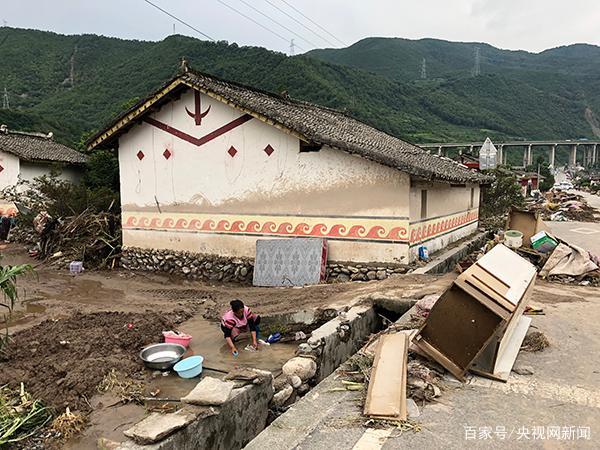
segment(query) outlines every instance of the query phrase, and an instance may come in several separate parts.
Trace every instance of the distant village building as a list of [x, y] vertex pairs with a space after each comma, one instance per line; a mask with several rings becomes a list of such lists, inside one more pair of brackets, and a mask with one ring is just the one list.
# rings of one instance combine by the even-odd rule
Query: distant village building
[[422, 243], [432, 252], [473, 232], [478, 226], [480, 186], [487, 178], [450, 160], [429, 154], [420, 148], [376, 129], [339, 111], [273, 94], [187, 69], [156, 92], [116, 118], [109, 126], [90, 139], [88, 148], [118, 148], [121, 188], [123, 245], [129, 247], [181, 250], [207, 254], [254, 257], [256, 239], [275, 237], [317, 237], [329, 240], [329, 260], [340, 261], [405, 263], [415, 258]]
[[[60, 178], [76, 183], [80, 179], [86, 160], [86, 156], [75, 150], [53, 140], [52, 134], [32, 133], [9, 130], [6, 125], [1, 125], [0, 130], [0, 190], [16, 185], [19, 180], [32, 180], [40, 176], [56, 172]], [[15, 214], [14, 206], [6, 204], [0, 198], [0, 215]]]

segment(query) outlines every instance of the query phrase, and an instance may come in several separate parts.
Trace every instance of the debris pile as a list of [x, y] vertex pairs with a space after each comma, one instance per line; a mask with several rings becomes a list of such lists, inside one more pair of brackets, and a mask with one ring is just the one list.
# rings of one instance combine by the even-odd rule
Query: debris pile
[[[461, 273], [467, 269], [497, 244], [504, 243], [512, 248], [515, 252], [535, 266], [541, 278], [560, 283], [575, 283], [586, 286], [600, 286], [600, 258], [584, 249], [559, 239], [551, 234], [543, 222], [541, 213], [537, 211], [512, 209], [509, 214], [504, 231], [500, 231], [492, 240], [488, 241], [485, 248], [468, 256], [457, 264], [456, 271]], [[508, 232], [518, 232], [522, 237], [521, 241], [517, 246], [505, 239]]]
[[48, 216], [36, 217], [34, 224], [39, 232], [39, 242], [36, 256], [42, 259], [50, 258], [54, 266], [67, 267], [71, 261], [82, 261], [85, 268], [114, 268], [120, 255], [121, 241], [120, 219], [112, 213], [94, 213], [88, 209], [77, 215], [58, 220], [52, 218]]
[[585, 199], [581, 195], [553, 189], [545, 193], [545, 195], [540, 195], [527, 201], [526, 207], [529, 211], [538, 212], [543, 220], [548, 221], [567, 221], [596, 222], [600, 221], [600, 217], [595, 215], [598, 211], [588, 205]]

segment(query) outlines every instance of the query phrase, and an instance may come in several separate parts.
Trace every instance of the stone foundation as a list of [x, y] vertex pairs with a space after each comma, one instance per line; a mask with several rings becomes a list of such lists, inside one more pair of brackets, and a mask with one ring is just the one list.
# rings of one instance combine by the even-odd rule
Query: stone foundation
[[130, 270], [161, 272], [180, 275], [192, 279], [212, 281], [252, 283], [254, 261], [248, 258], [234, 258], [188, 252], [178, 252], [169, 250], [151, 249], [144, 249], [128, 247], [123, 249], [123, 256], [121, 260], [121, 267]]
[[383, 280], [393, 275], [406, 273], [411, 269], [407, 266], [403, 265], [383, 265], [375, 263], [354, 263], [332, 262], [327, 265], [327, 282], [334, 282], [361, 281]]
[[[130, 270], [161, 272], [180, 275], [192, 279], [229, 282], [252, 283], [254, 260], [249, 258], [236, 258], [188, 252], [180, 252], [171, 250], [147, 249], [129, 247], [123, 249], [123, 256], [121, 260], [121, 267]], [[410, 267], [405, 265], [383, 265], [375, 263], [353, 263], [333, 262], [327, 264], [326, 281], [329, 283], [355, 281], [383, 280], [393, 275], [406, 273], [410, 271]]]

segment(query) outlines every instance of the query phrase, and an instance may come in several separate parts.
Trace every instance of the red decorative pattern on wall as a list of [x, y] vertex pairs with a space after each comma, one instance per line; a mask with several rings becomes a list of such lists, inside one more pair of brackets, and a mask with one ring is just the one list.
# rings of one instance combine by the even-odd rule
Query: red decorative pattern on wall
[[138, 151], [136, 155], [137, 157], [140, 161], [145, 157], [144, 153], [140, 150], [141, 151]]
[[241, 234], [300, 237], [313, 237], [347, 239], [392, 241], [406, 243], [408, 239], [408, 229], [404, 226], [398, 226], [387, 229], [382, 226], [372, 226], [368, 228], [362, 225], [349, 226], [341, 224], [330, 225], [323, 223], [312, 224], [304, 223], [277, 222], [269, 220], [260, 221], [256, 220], [245, 220], [238, 218], [214, 220], [210, 219], [194, 219], [162, 217], [128, 216], [123, 225], [123, 229], [139, 229], [150, 230], [154, 229], [180, 231], [189, 231]]
[[478, 218], [478, 210], [474, 210], [462, 214], [450, 217], [444, 217], [430, 221], [415, 224], [411, 224], [410, 239], [411, 244], [420, 242], [432, 238], [468, 224], [477, 222]]
[[172, 156], [172, 152], [167, 148], [163, 153], [164, 158], [167, 160]]

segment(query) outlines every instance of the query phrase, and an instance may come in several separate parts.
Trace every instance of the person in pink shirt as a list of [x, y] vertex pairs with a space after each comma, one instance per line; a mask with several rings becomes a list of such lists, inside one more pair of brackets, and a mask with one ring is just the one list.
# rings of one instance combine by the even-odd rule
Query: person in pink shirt
[[230, 302], [231, 309], [223, 315], [221, 323], [221, 329], [224, 333], [224, 337], [234, 357], [238, 355], [238, 351], [235, 345], [235, 339], [241, 334], [250, 331], [252, 339], [252, 346], [258, 350], [258, 340], [260, 317], [252, 312], [241, 300], [236, 299]]

